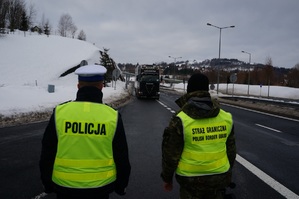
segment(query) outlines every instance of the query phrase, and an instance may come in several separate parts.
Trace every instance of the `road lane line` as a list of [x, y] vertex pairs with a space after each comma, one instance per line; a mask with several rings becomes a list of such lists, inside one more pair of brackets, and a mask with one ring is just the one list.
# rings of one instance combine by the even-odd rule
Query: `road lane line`
[[38, 195], [32, 198], [33, 199], [41, 199], [47, 196], [48, 194], [44, 192], [43, 192]]
[[243, 158], [239, 155], [237, 155], [236, 160], [251, 172], [275, 190], [283, 196], [288, 199], [299, 199], [299, 196], [284, 186], [258, 168]]
[[268, 127], [260, 124], [254, 124], [261, 127], [267, 129], [277, 132], [282, 133], [281, 131]]
[[175, 114], [173, 113], [177, 113], [176, 112], [163, 103], [161, 101], [157, 100], [155, 100], [168, 110], [172, 113]]

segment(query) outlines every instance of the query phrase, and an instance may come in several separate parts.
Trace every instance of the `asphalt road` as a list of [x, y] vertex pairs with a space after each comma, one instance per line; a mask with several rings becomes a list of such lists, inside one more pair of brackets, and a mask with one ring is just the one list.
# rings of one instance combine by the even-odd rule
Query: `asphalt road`
[[24, 125], [19, 126], [3, 128], [0, 129], [1, 140], [0, 141], [0, 199], [29, 199], [38, 194], [43, 190], [43, 188], [39, 179], [39, 175], [38, 162], [40, 154], [42, 133], [45, 128], [46, 123], [38, 123], [34, 124]]
[[[287, 198], [296, 197], [298, 198], [299, 191], [298, 182], [299, 184], [299, 179], [293, 176], [299, 176], [299, 134], [298, 136], [299, 128], [299, 121], [291, 119], [277, 117], [273, 115], [267, 115], [238, 108], [227, 106], [223, 106], [224, 109], [232, 113], [234, 118], [238, 155], [245, 159], [272, 178], [269, 183], [269, 184], [287, 195]], [[276, 188], [273, 179], [282, 185]], [[298, 195], [288, 194], [288, 189]], [[235, 175], [237, 182], [240, 176]], [[262, 189], [260, 194], [265, 194]], [[274, 197], [264, 197], [267, 198], [276, 198]]]
[[[238, 159], [233, 170], [233, 180], [237, 185], [235, 189], [227, 191], [233, 193], [239, 198], [249, 199], [269, 198], [274, 199], [285, 198], [283, 194], [290, 197], [298, 198], [299, 191], [298, 182], [299, 154], [298, 121], [293, 121], [222, 105], [223, 109], [232, 112], [235, 123], [238, 154]], [[179, 187], [176, 183], [173, 191], [169, 193], [163, 191], [160, 175], [161, 169], [161, 146], [163, 130], [167, 126], [171, 116], [178, 108], [174, 101], [178, 96], [174, 94], [162, 93], [159, 101], [153, 100], [134, 100], [119, 109], [122, 115], [127, 135], [132, 172], [126, 196], [121, 197], [115, 194], [110, 195], [112, 199], [122, 198], [126, 199], [145, 198], [169, 199], [178, 198]], [[40, 152], [42, 136], [46, 123], [35, 123], [37, 124], [24, 125], [0, 129], [1, 138], [0, 143], [0, 198], [6, 199], [29, 199], [41, 193], [43, 189], [39, 177], [38, 163]], [[55, 198], [52, 193], [48, 198]], [[264, 174], [269, 175], [266, 181]]]

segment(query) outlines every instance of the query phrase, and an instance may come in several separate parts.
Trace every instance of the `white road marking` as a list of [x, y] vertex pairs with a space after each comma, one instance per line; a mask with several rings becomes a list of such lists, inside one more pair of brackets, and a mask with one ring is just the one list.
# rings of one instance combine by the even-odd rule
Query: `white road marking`
[[282, 133], [281, 131], [268, 127], [260, 124], [254, 124], [261, 127], [267, 129], [277, 132]]
[[175, 113], [175, 111], [168, 107], [167, 108], [167, 104], [166, 106], [165, 104], [158, 100], [155, 100], [168, 110], [172, 113]]
[[241, 156], [237, 155], [236, 160], [251, 172], [275, 190], [283, 196], [288, 199], [299, 199], [299, 196], [284, 186], [258, 168], [243, 158]]
[[33, 199], [41, 199], [48, 195], [47, 193], [43, 192], [38, 195], [32, 198]]

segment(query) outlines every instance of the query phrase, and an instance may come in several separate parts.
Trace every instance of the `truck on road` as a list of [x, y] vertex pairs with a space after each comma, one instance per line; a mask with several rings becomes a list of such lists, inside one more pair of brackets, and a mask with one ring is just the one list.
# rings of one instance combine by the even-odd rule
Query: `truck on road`
[[135, 93], [137, 98], [150, 98], [159, 99], [160, 93], [160, 76], [159, 67], [155, 65], [140, 65], [138, 63], [135, 69], [135, 86], [134, 84], [135, 89]]

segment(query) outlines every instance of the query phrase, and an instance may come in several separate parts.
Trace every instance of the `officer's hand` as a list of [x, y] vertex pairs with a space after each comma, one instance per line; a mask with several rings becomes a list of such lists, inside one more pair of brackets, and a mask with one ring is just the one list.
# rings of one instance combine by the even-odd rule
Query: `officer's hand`
[[54, 192], [54, 190], [53, 186], [45, 186], [44, 188], [44, 192], [48, 194]]
[[172, 183], [168, 183], [164, 182], [164, 189], [167, 193], [168, 192], [172, 191], [173, 187], [173, 184]]
[[122, 189], [115, 189], [115, 193], [116, 193], [121, 196], [125, 195], [126, 193], [126, 188]]

